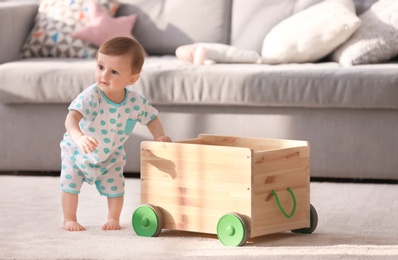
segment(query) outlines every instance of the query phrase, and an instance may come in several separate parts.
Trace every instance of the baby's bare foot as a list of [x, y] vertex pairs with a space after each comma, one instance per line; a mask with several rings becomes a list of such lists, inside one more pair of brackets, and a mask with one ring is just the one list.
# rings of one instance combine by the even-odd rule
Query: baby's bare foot
[[119, 221], [113, 219], [109, 219], [102, 227], [102, 230], [120, 230], [121, 228], [119, 222]]
[[83, 231], [86, 229], [76, 221], [72, 220], [68, 220], [70, 221], [64, 221], [64, 230], [71, 231]]

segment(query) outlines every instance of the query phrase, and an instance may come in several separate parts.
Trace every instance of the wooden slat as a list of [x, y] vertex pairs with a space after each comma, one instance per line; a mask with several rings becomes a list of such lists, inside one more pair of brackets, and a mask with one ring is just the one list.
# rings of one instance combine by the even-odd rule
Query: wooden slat
[[238, 210], [241, 214], [250, 215], [251, 211], [251, 182], [252, 152], [249, 148], [229, 147], [180, 143], [143, 142], [141, 146], [141, 202], [152, 204], [161, 208], [166, 215], [165, 228], [211, 233], [216, 233], [216, 226], [218, 221], [224, 214]]
[[[269, 151], [259, 151], [254, 153], [253, 158], [253, 188], [252, 207], [253, 211], [252, 218], [252, 236], [258, 236], [305, 227], [309, 224], [309, 154], [308, 147], [292, 147]], [[296, 213], [290, 218], [286, 218], [282, 213], [278, 206], [272, 193], [272, 189], [276, 191], [279, 197], [281, 204], [287, 213], [290, 213], [293, 206], [293, 201], [291, 196], [287, 189], [288, 187], [292, 189], [295, 195], [296, 201]]]
[[308, 147], [308, 142], [304, 141], [294, 140], [272, 139], [262, 138], [251, 138], [245, 137], [227, 136], [213, 135], [201, 134], [198, 138], [202, 140], [204, 144], [209, 144], [225, 146], [238, 147], [245, 147], [253, 149], [253, 151], [265, 151], [279, 149], [295, 147]]

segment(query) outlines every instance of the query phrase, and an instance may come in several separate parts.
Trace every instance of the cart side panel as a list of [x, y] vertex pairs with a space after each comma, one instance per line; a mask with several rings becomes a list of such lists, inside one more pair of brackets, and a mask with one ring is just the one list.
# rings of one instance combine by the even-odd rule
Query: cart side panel
[[306, 141], [292, 140], [277, 139], [257, 138], [245, 137], [225, 136], [217, 135], [199, 134], [197, 141], [198, 143], [200, 139], [203, 144], [210, 144], [224, 146], [240, 147], [244, 147], [251, 148], [254, 152], [261, 151], [275, 150], [279, 149], [297, 147], [303, 146], [307, 146], [308, 143]]
[[[309, 146], [299, 147], [289, 148], [272, 151], [255, 152], [253, 156], [254, 165], [253, 176], [253, 202], [252, 225], [251, 236], [254, 237], [274, 233], [306, 227], [310, 226], [309, 207]], [[293, 199], [287, 188], [289, 188], [293, 191], [296, 201], [296, 210], [291, 218], [286, 218], [277, 204], [274, 196], [272, 190], [276, 192], [279, 198], [281, 206], [287, 214], [291, 214], [294, 204]]]
[[148, 203], [159, 207], [164, 216], [164, 228], [207, 233], [216, 233], [217, 221], [225, 214], [231, 212], [238, 212], [249, 217], [251, 213], [251, 188], [252, 150], [245, 148], [227, 147], [182, 143], [142, 142], [141, 147], [141, 203]]

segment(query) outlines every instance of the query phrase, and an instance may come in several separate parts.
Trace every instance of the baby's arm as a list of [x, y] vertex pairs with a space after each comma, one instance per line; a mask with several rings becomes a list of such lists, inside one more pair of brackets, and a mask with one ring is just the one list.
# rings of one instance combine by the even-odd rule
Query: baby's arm
[[159, 118], [157, 117], [151, 121], [147, 126], [153, 137], [155, 141], [170, 142], [172, 141], [170, 137], [166, 136], [165, 136], [164, 132], [163, 127]]
[[73, 110], [71, 110], [68, 114], [65, 121], [65, 126], [67, 131], [73, 140], [80, 148], [86, 155], [88, 152], [92, 152], [97, 149], [98, 144], [97, 140], [94, 138], [86, 135], [80, 130], [79, 123], [83, 116], [82, 116], [80, 112]]

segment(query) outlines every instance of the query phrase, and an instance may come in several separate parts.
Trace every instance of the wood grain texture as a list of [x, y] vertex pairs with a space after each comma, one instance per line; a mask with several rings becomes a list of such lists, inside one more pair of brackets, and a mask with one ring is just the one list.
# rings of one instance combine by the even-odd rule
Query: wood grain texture
[[[309, 226], [309, 147], [307, 142], [303, 141], [283, 140], [207, 135], [199, 135], [197, 139], [185, 140], [172, 143], [145, 141], [141, 143], [141, 204], [148, 203], [159, 207], [164, 217], [164, 228], [207, 233], [216, 233], [217, 223], [224, 214], [234, 212], [241, 214], [248, 223], [251, 231], [250, 237], [254, 237]], [[294, 205], [290, 194], [287, 190], [288, 186], [292, 189], [296, 198], [297, 206], [296, 213], [289, 219], [284, 216], [278, 207], [272, 194], [272, 189], [277, 192], [282, 206], [289, 213]]]

